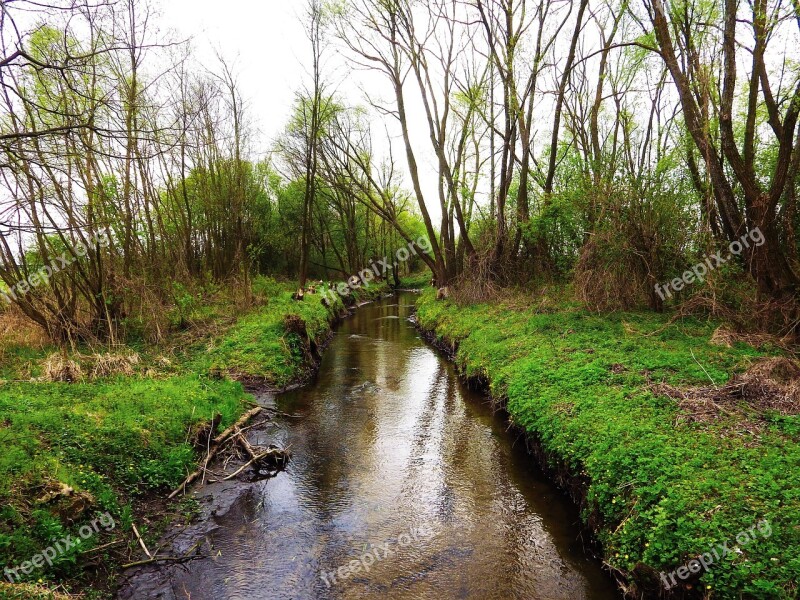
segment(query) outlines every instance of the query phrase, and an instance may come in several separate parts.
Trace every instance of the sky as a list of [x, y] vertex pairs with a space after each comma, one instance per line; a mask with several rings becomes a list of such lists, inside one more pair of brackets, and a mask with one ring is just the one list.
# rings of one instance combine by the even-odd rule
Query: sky
[[[310, 45], [301, 21], [305, 6], [305, 0], [153, 0], [155, 7], [162, 13], [157, 17], [161, 28], [174, 30], [176, 39], [192, 38], [195, 59], [213, 69], [217, 63], [216, 52], [220, 53], [233, 66], [251, 117], [259, 131], [256, 148], [265, 154], [286, 125], [296, 94], [310, 78]], [[364, 105], [363, 89], [367, 87], [383, 99], [391, 99], [381, 77], [352, 71], [345, 66], [345, 60], [333, 44], [325, 51], [324, 72], [328, 85], [354, 105]], [[428, 208], [435, 223], [440, 217], [435, 156], [430, 148], [427, 126], [423, 119], [421, 103], [416, 109], [412, 98], [410, 126]], [[393, 139], [394, 155], [399, 170], [405, 171], [404, 154], [399, 139]], [[383, 136], [376, 136], [376, 152], [387, 154], [388, 140]], [[383, 126], [376, 124], [375, 132], [384, 131]], [[405, 177], [403, 184], [410, 189], [410, 181]]]
[[179, 38], [191, 37], [196, 59], [211, 68], [215, 65], [217, 51], [233, 65], [251, 114], [265, 139], [273, 139], [282, 129], [290, 113], [295, 94], [301, 87], [307, 73], [304, 66], [308, 43], [299, 16], [304, 8], [301, 0], [161, 0], [156, 5], [163, 12], [159, 20], [162, 25], [175, 30]]

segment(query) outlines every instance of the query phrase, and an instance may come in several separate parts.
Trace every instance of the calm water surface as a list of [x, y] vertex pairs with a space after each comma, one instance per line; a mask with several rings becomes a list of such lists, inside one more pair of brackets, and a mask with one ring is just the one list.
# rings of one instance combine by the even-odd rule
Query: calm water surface
[[499, 417], [493, 415], [483, 396], [464, 387], [449, 363], [423, 342], [408, 319], [415, 296], [406, 294], [364, 307], [339, 327], [312, 385], [277, 397], [277, 407], [286, 414], [265, 427], [253, 441], [291, 447], [293, 458], [287, 470], [271, 480], [249, 485], [231, 507], [213, 517], [215, 528], [207, 535], [213, 557], [159, 572], [158, 586], [147, 573], [134, 579], [120, 598], [263, 599], [585, 599], [602, 600], [620, 597], [598, 563], [585, 556], [580, 544], [577, 511], [540, 473]]

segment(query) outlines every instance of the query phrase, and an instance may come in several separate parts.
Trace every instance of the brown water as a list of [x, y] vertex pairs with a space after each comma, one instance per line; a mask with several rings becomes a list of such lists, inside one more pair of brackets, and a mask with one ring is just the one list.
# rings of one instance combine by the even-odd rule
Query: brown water
[[[535, 467], [499, 416], [493, 415], [484, 397], [462, 385], [450, 364], [422, 341], [408, 318], [415, 297], [405, 295], [361, 308], [340, 326], [326, 352], [317, 379], [308, 387], [277, 397], [277, 407], [290, 416], [277, 419], [256, 435], [254, 442], [289, 446], [294, 456], [287, 470], [271, 480], [253, 484], [234, 483], [209, 485], [201, 494], [230, 498], [228, 504], [210, 510], [213, 525], [206, 534], [209, 559], [133, 574], [119, 598], [253, 599], [573, 599], [603, 600], [620, 597], [597, 563], [583, 554], [575, 509]], [[186, 535], [176, 546], [188, 547], [191, 541]]]

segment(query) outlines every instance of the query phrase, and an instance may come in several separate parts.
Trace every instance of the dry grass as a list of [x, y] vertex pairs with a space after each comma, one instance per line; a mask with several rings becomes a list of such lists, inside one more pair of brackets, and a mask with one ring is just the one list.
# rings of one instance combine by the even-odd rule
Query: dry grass
[[53, 382], [75, 382], [83, 380], [85, 376], [83, 371], [80, 365], [62, 353], [53, 353], [44, 361], [42, 378], [46, 381]]
[[735, 375], [729, 383], [723, 386], [701, 387], [679, 389], [664, 383], [652, 386], [654, 393], [676, 400], [683, 413], [678, 420], [685, 422], [712, 422], [724, 417], [733, 417], [745, 426], [752, 425], [751, 429], [757, 429], [758, 425], [753, 423], [769, 412], [776, 412], [784, 416], [800, 414], [800, 364], [794, 360], [782, 357], [760, 359], [744, 373]]
[[758, 349], [771, 345], [784, 348], [788, 348], [788, 340], [774, 335], [763, 333], [740, 333], [724, 326], [720, 326], [714, 332], [710, 339], [710, 343], [714, 345], [730, 348], [736, 343], [744, 343]]
[[138, 353], [120, 354], [107, 353], [92, 355], [91, 360], [93, 364], [91, 372], [92, 379], [107, 377], [117, 375], [132, 376], [135, 372], [135, 367], [139, 365], [140, 359]]
[[474, 263], [459, 276], [448, 289], [447, 296], [457, 304], [462, 305], [481, 304], [497, 301], [504, 292], [503, 288], [495, 283], [498, 278], [492, 267], [492, 254], [488, 252], [475, 258]]
[[79, 595], [70, 595], [60, 592], [52, 591], [43, 586], [28, 584], [12, 584], [0, 582], [0, 599], [5, 600], [74, 600], [83, 597]]
[[26, 346], [41, 349], [46, 347], [50, 342], [44, 330], [23, 314], [20, 310], [13, 306], [9, 306], [0, 311], [0, 349], [11, 345]]
[[645, 278], [641, 275], [638, 262], [632, 260], [633, 254], [626, 254], [624, 259], [609, 253], [608, 249], [614, 247], [613, 242], [602, 237], [595, 237], [584, 245], [574, 271], [574, 283], [577, 299], [589, 310], [595, 312], [609, 312], [619, 310], [627, 310], [646, 303]]
[[[800, 333], [800, 303], [794, 297], [783, 300], [767, 299], [760, 296], [751, 280], [744, 279], [743, 283], [709, 278], [704, 286], [677, 307], [676, 317], [697, 316], [708, 316], [727, 323], [732, 331], [741, 336], [746, 335], [747, 339], [740, 340], [755, 346], [766, 343], [773, 343], [786, 349], [797, 344]], [[764, 332], [771, 332], [773, 336], [764, 336]], [[738, 284], [734, 291], [729, 290], [734, 284]], [[764, 341], [759, 343], [760, 335]]]
[[92, 380], [120, 375], [125, 376], [131, 376], [135, 375], [135, 368], [141, 363], [138, 353], [132, 352], [127, 354], [113, 353], [108, 353], [89, 355], [76, 355], [74, 360], [63, 353], [54, 353], [44, 361], [42, 379], [51, 382], [75, 382], [84, 380], [87, 376]]

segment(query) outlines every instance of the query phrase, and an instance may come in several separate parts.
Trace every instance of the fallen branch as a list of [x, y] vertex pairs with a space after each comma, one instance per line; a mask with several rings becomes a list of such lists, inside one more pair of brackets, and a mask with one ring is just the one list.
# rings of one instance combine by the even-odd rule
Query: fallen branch
[[190, 557], [190, 555], [201, 546], [205, 539], [201, 539], [181, 556], [177, 556], [154, 557], [147, 560], [139, 561], [122, 565], [123, 570], [129, 568], [162, 562], [181, 562], [201, 557]]
[[258, 455], [254, 456], [251, 460], [236, 471], [222, 480], [223, 481], [231, 480], [253, 464], [258, 462], [270, 456], [285, 457], [287, 452], [279, 449], [272, 448]]
[[116, 540], [81, 552], [82, 555], [90, 554], [96, 552], [109, 548], [119, 544], [123, 543], [123, 540]]
[[261, 407], [256, 407], [246, 413], [234, 424], [223, 432], [213, 440], [213, 444], [218, 446], [229, 438], [237, 430], [248, 421], [260, 413], [264, 409]]
[[201, 467], [197, 470], [189, 475], [167, 498], [172, 499], [184, 490], [192, 483], [205, 472], [208, 465], [212, 458], [217, 454], [223, 443], [245, 423], [258, 414], [263, 410], [260, 406], [252, 409], [246, 413], [233, 425], [214, 438], [213, 443], [206, 456]]
[[252, 446], [248, 441], [244, 435], [242, 431], [238, 431], [237, 434], [238, 439], [240, 440], [246, 452], [249, 456], [251, 460], [255, 460], [256, 454]]
[[131, 522], [132, 529], [137, 538], [137, 540], [147, 556], [151, 558], [153, 557], [142, 538], [137, 528], [136, 527], [135, 523]]

